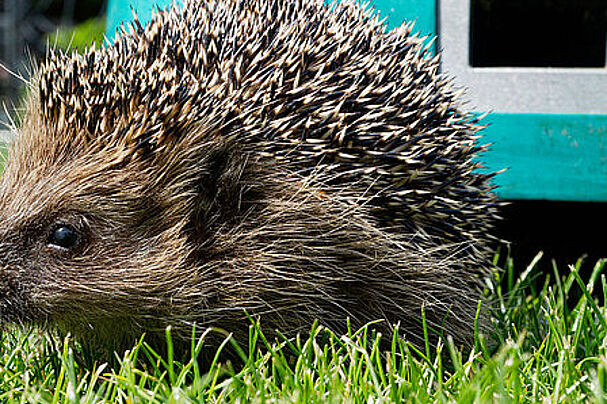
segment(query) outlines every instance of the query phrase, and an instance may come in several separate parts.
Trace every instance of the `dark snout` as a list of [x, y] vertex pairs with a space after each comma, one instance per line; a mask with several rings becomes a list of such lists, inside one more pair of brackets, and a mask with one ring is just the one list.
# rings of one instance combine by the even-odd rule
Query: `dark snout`
[[27, 276], [25, 276], [27, 272], [21, 265], [14, 247], [7, 243], [0, 243], [0, 324], [13, 323], [23, 324], [31, 322], [38, 316], [32, 307], [29, 297]]

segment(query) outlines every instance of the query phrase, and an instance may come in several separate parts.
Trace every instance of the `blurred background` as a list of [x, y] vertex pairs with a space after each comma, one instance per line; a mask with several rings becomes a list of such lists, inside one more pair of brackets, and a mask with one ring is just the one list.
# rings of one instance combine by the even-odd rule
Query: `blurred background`
[[[469, 89], [470, 104], [479, 112], [492, 110], [483, 142], [494, 144], [483, 160], [492, 171], [508, 168], [507, 172], [497, 177], [498, 195], [509, 204], [503, 208], [504, 221], [497, 228], [498, 236], [511, 242], [503, 245], [522, 269], [540, 249], [546, 253], [541, 265], [546, 272], [551, 270], [551, 259], [556, 260], [561, 268], [587, 253], [588, 268], [598, 258], [607, 256], [607, 243], [603, 240], [607, 219], [607, 0], [376, 0], [371, 3], [385, 15], [391, 28], [406, 20], [416, 20], [420, 33], [438, 37], [436, 48], [443, 52], [443, 70], [455, 77], [457, 83]], [[93, 42], [102, 43], [105, 34], [112, 39], [118, 24], [131, 18], [131, 6], [145, 22], [154, 4], [168, 5], [172, 0], [0, 0], [0, 101], [10, 108], [18, 107], [25, 90], [23, 84], [14, 74], [27, 77], [30, 60], [43, 57], [48, 45], [79, 50]], [[8, 120], [2, 108], [0, 121]]]
[[[18, 104], [24, 92], [23, 84], [14, 74], [27, 77], [31, 64], [30, 59], [36, 60], [44, 55], [48, 45], [68, 48], [71, 43], [73, 48], [82, 48], [93, 41], [101, 41], [105, 28], [106, 0], [0, 0], [0, 104], [6, 104], [9, 110]], [[3, 123], [8, 119], [3, 107], [0, 111], [0, 119]]]

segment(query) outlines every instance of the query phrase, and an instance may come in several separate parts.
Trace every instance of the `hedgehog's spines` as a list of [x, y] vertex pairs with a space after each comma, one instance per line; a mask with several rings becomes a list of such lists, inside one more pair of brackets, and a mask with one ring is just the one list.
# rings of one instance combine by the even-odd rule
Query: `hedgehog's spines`
[[[342, 172], [372, 188], [377, 217], [384, 225], [457, 242], [479, 243], [493, 220], [495, 206], [488, 175], [479, 173], [471, 160], [484, 150], [477, 145], [478, 119], [459, 111], [460, 93], [439, 70], [439, 56], [431, 51], [433, 41], [413, 33], [413, 23], [406, 23], [391, 32], [385, 32], [385, 24], [371, 8], [356, 6], [350, 1], [327, 5], [322, 1], [242, 1], [238, 2], [185, 0], [181, 12], [175, 7], [155, 10], [150, 24], [144, 28], [135, 14], [112, 45], [77, 56], [53, 52], [40, 71], [38, 83], [43, 117], [65, 143], [99, 142], [119, 145], [138, 155], [169, 152], [180, 137], [192, 133], [202, 136], [222, 128], [222, 134], [242, 143], [244, 149], [299, 167], [323, 165], [342, 181]], [[209, 130], [188, 131], [192, 124]]]

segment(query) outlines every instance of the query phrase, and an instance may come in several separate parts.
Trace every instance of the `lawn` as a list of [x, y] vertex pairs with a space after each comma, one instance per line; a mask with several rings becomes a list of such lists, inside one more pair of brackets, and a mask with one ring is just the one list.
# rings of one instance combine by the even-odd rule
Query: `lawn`
[[[145, 338], [131, 350], [117, 354], [111, 365], [85, 356], [76, 343], [34, 329], [8, 328], [3, 331], [0, 358], [0, 402], [75, 403], [119, 402], [123, 403], [252, 402], [491, 402], [581, 401], [602, 402], [607, 397], [606, 314], [604, 305], [607, 280], [602, 272], [607, 261], [598, 261], [585, 283], [579, 275], [580, 261], [574, 266], [554, 269], [554, 273], [542, 274], [534, 269], [539, 256], [517, 276], [511, 259], [502, 260], [503, 270], [487, 284], [495, 305], [495, 334], [493, 343], [481, 335], [477, 335], [475, 347], [470, 353], [455, 348], [448, 338], [435, 345], [426, 344], [420, 351], [397, 336], [381, 336], [371, 333], [372, 325], [345, 335], [336, 335], [318, 325], [312, 325], [310, 335], [293, 341], [279, 340], [267, 341], [257, 323], [252, 320], [248, 345], [238, 345], [227, 336], [218, 351], [205, 344], [205, 335], [192, 341], [191, 356], [181, 363], [174, 359], [170, 343], [165, 357], [161, 357], [145, 345]], [[219, 353], [230, 346], [241, 358], [225, 362]], [[204, 364], [195, 359], [204, 350], [211, 350], [212, 362]], [[379, 348], [379, 338], [388, 338], [390, 349], [383, 351]]]

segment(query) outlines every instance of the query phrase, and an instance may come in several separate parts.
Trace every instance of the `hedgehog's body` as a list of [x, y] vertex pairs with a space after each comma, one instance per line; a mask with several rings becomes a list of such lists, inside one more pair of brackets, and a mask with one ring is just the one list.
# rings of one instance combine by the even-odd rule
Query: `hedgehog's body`
[[438, 62], [406, 26], [388, 33], [374, 15], [350, 3], [327, 7], [322, 0], [186, 1], [181, 11], [160, 12], [145, 29], [137, 24], [109, 47], [78, 55], [54, 55], [41, 67], [20, 135], [11, 151], [3, 179], [0, 207], [0, 319], [50, 324], [103, 344], [129, 344], [142, 332], [160, 336], [168, 324], [183, 338], [189, 337], [192, 325], [221, 327], [242, 336], [248, 325], [244, 311], [261, 317], [263, 327], [292, 333], [307, 329], [315, 318], [339, 331], [350, 317], [356, 325], [385, 318], [378, 327], [387, 331], [397, 321], [408, 338], [419, 341], [422, 305], [430, 327], [451, 333], [459, 343], [469, 342], [487, 263], [486, 235], [496, 211], [488, 176], [477, 173], [472, 159], [478, 152], [473, 119], [460, 111], [448, 80], [437, 73]]

